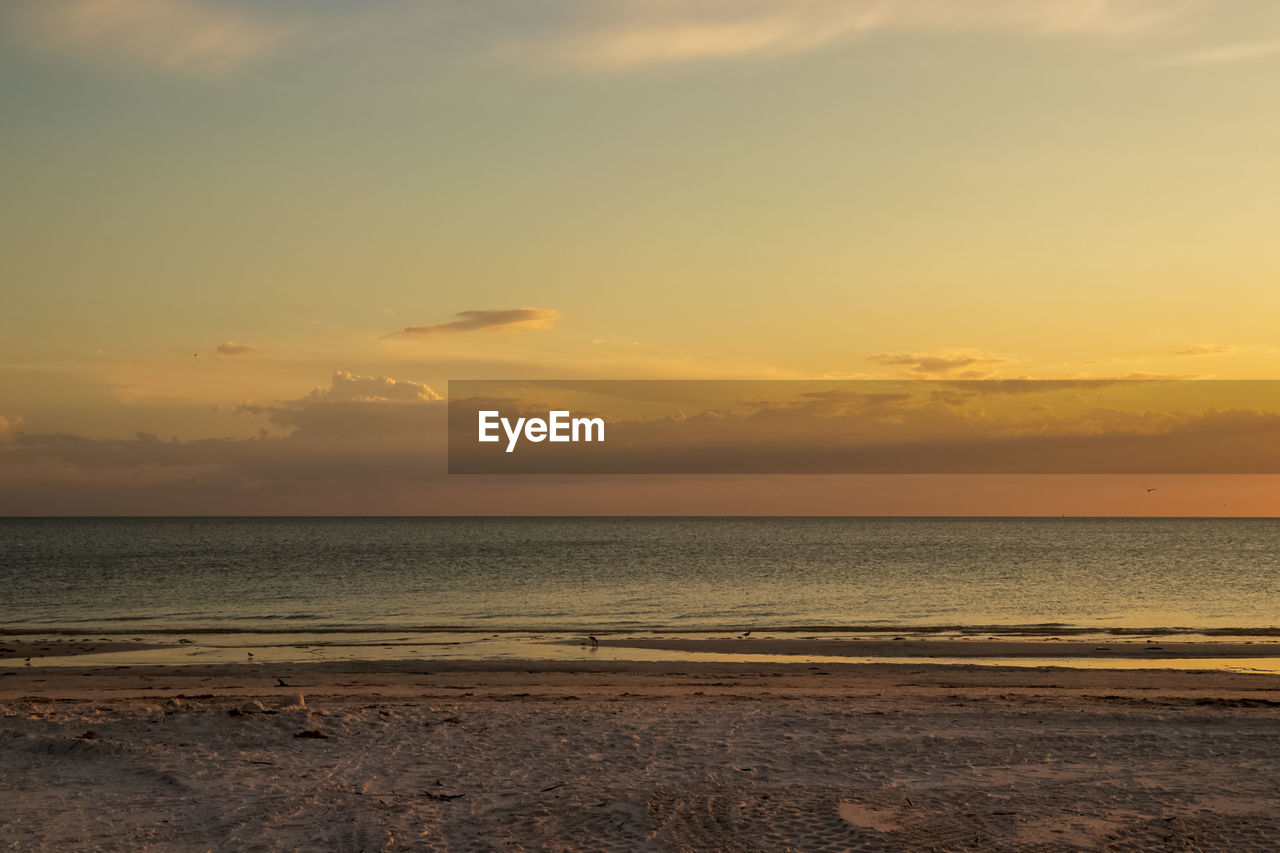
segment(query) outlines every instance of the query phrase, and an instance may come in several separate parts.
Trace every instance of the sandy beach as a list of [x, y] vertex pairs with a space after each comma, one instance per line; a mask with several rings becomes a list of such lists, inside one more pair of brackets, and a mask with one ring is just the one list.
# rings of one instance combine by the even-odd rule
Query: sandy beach
[[1221, 672], [898, 665], [737, 664], [733, 663], [384, 661], [359, 663], [134, 667], [13, 667], [0, 676], [0, 787], [9, 792], [0, 823], [0, 844], [12, 849], [275, 850], [1265, 850], [1280, 846], [1280, 677]]

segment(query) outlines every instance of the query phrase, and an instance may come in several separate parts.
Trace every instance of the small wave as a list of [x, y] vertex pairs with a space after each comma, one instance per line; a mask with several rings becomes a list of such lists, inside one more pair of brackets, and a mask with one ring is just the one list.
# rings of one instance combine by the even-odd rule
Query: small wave
[[379, 624], [323, 624], [298, 627], [293, 617], [280, 617], [285, 624], [243, 624], [227, 620], [219, 624], [134, 624], [124, 629], [105, 620], [95, 624], [70, 623], [35, 625], [13, 624], [0, 628], [0, 636], [125, 636], [242, 634], [246, 635], [333, 634], [518, 634], [579, 635], [585, 633], [667, 634], [672, 633], [693, 635], [738, 634], [746, 627], [756, 634], [836, 634], [933, 636], [950, 634], [970, 636], [1025, 637], [1105, 636], [1126, 637], [1163, 637], [1192, 635], [1206, 637], [1280, 637], [1280, 626], [1197, 627], [1193, 626], [1090, 626], [1049, 623], [1017, 625], [923, 624], [902, 623], [802, 624], [733, 623], [691, 625], [676, 621], [659, 624], [631, 620], [603, 619], [590, 623], [502, 625], [450, 624], [431, 625]]

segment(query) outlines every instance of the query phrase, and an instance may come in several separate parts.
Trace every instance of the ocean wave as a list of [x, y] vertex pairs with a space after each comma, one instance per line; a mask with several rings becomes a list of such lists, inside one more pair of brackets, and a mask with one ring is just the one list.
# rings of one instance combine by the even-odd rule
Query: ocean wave
[[1049, 623], [1022, 625], [902, 624], [865, 623], [853, 624], [727, 625], [647, 624], [623, 621], [554, 625], [532, 624], [513, 626], [473, 625], [338, 624], [310, 625], [304, 628], [286, 624], [240, 624], [230, 621], [218, 625], [202, 624], [131, 625], [126, 631], [108, 624], [113, 620], [105, 619], [96, 625], [79, 623], [30, 625], [12, 624], [0, 628], [0, 636], [107, 636], [216, 635], [437, 634], [564, 635], [579, 636], [585, 633], [714, 635], [719, 634], [736, 635], [749, 628], [754, 635], [909, 635], [919, 637], [946, 635], [1008, 637], [1114, 636], [1119, 637], [1197, 636], [1213, 638], [1280, 637], [1280, 626], [1199, 627], [1195, 626], [1096, 626]]

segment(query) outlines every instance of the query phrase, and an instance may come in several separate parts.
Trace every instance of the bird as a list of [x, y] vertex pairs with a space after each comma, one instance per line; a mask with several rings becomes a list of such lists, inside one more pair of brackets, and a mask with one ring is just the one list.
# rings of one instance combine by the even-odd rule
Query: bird
[[291, 687], [281, 678], [277, 678], [278, 686], [283, 687]]
[[1157, 487], [1149, 487], [1151, 488], [1144, 487], [1147, 493], [1151, 493], [1157, 490], [1159, 488]]
[[747, 630], [740, 635], [740, 638], [746, 638], [750, 636], [752, 632], [751, 630]]
[[598, 639], [594, 636], [589, 635], [588, 638], [590, 642], [593, 649], [599, 647], [599, 643]]
[[249, 659], [253, 659], [255, 655], [251, 652], [247, 652], [247, 656]]

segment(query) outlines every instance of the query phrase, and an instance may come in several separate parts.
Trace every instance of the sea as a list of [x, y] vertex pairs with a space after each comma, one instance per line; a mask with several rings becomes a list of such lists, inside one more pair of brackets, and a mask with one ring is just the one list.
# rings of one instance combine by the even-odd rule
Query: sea
[[973, 629], [1035, 634], [1105, 629], [1280, 632], [1280, 519], [797, 519], [793, 517], [588, 517], [452, 519], [226, 519], [0, 519], [0, 618], [5, 630], [209, 631], [214, 630], [646, 630]]
[[894, 518], [592, 518], [202, 518], [0, 519], [0, 630], [10, 634], [188, 634], [242, 632], [680, 632], [992, 632], [1022, 636], [1169, 632], [1241, 636], [1280, 636], [1280, 519]]

